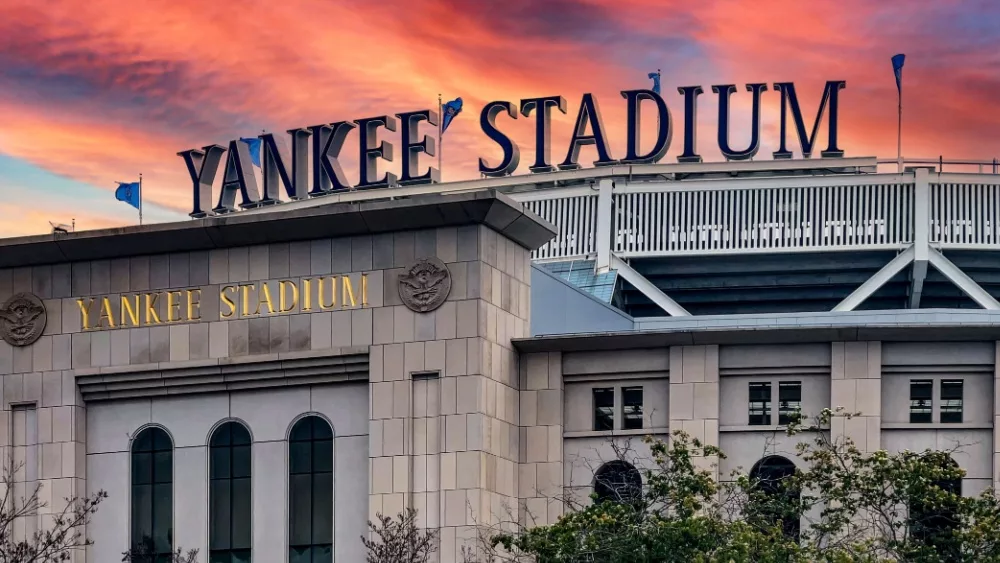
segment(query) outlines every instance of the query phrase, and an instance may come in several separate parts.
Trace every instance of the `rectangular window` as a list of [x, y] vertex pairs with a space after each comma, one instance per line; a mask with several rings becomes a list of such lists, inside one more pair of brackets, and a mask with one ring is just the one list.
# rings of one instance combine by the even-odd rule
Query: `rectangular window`
[[963, 380], [942, 380], [941, 383], [940, 423], [961, 423], [963, 418]]
[[594, 431], [614, 430], [614, 388], [595, 388], [593, 392], [594, 416]]
[[771, 400], [771, 383], [749, 383], [749, 425], [771, 425], [771, 420], [770, 406]]
[[643, 387], [623, 387], [623, 429], [639, 429], [643, 428]]
[[910, 423], [930, 423], [932, 420], [932, 394], [933, 382], [930, 380], [910, 380]]
[[790, 421], [793, 415], [801, 410], [801, 382], [779, 382], [779, 414], [778, 425], [787, 425]]

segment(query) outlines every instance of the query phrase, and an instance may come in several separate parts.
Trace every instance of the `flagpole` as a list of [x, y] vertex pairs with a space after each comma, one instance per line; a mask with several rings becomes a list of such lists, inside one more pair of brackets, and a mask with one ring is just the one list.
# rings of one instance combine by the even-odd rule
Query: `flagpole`
[[898, 173], [903, 173], [903, 160], [901, 154], [901, 127], [902, 111], [901, 96], [901, 86], [898, 90], [898, 115], [897, 138], [897, 159]]
[[443, 182], [443, 170], [442, 166], [443, 160], [443, 124], [444, 120], [442, 100], [442, 96], [439, 92], [439, 108], [438, 117], [439, 121], [438, 150], [438, 154], [439, 176]]
[[140, 227], [143, 223], [142, 204], [142, 175], [140, 172], [139, 177], [139, 221]]

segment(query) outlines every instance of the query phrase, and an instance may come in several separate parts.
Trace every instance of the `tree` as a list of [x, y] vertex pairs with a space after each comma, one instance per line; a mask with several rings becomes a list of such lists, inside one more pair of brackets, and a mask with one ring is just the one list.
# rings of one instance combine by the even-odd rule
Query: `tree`
[[122, 562], [129, 563], [198, 563], [198, 549], [185, 550], [180, 548], [165, 556], [165, 560], [163, 555], [157, 556], [155, 551], [152, 547], [152, 543], [151, 539], [147, 538], [131, 550], [124, 552]]
[[[66, 505], [61, 511], [48, 516], [39, 516], [41, 510], [47, 507], [47, 503], [41, 502], [39, 496], [41, 486], [37, 485], [25, 496], [18, 496], [15, 476], [24, 470], [24, 464], [11, 465], [5, 464], [2, 479], [3, 495], [0, 499], [0, 560], [4, 563], [51, 563], [68, 561], [74, 552], [92, 544], [82, 532], [100, 503], [108, 495], [102, 490], [89, 497], [65, 499]], [[40, 531], [27, 532], [21, 527], [32, 520], [43, 525]]]
[[529, 557], [541, 563], [744, 562], [789, 562], [868, 563], [898, 561], [918, 563], [1000, 561], [1000, 504], [991, 489], [976, 497], [962, 497], [960, 487], [963, 472], [946, 451], [863, 452], [846, 436], [831, 437], [829, 429], [834, 418], [853, 418], [840, 410], [826, 409], [807, 425], [798, 416], [788, 425], [787, 434], [803, 439], [797, 446], [800, 468], [788, 468], [772, 460], [747, 471], [740, 469], [718, 482], [699, 458], [724, 458], [723, 451], [676, 431], [668, 444], [648, 437], [653, 468], [645, 471], [641, 493], [626, 500], [605, 496], [585, 506], [574, 506], [554, 524], [489, 535], [480, 549], [488, 563], [524, 560]]
[[436, 551], [437, 532], [431, 531], [423, 531], [417, 525], [417, 510], [408, 508], [394, 519], [377, 513], [377, 523], [368, 522], [371, 539], [362, 536], [362, 540], [367, 552], [366, 563], [428, 563], [431, 554]]

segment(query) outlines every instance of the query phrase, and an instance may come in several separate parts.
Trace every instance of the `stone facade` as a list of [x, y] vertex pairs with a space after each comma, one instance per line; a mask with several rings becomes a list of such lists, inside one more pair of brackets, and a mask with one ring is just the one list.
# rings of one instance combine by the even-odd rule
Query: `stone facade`
[[[417, 508], [422, 526], [440, 531], [439, 562], [459, 562], [462, 546], [473, 546], [478, 527], [551, 523], [568, 509], [563, 498], [586, 503], [597, 468], [625, 450], [637, 466], [650, 463], [643, 436], [663, 438], [678, 429], [727, 451], [727, 460], [701, 459], [722, 478], [738, 467], [748, 468], [766, 454], [783, 455], [797, 463], [792, 442], [781, 438], [779, 425], [755, 426], [748, 422], [749, 383], [800, 381], [805, 413], [839, 405], [862, 416], [831, 429], [835, 436], [849, 436], [865, 450], [965, 446], [955, 459], [969, 473], [962, 491], [972, 495], [999, 480], [1000, 443], [995, 437], [998, 344], [994, 337], [935, 343], [933, 326], [861, 340], [829, 331], [806, 337], [801, 332], [684, 327], [650, 344], [651, 331], [531, 338], [531, 248], [544, 239], [513, 227], [520, 220], [536, 227], [543, 223], [504, 204], [478, 217], [440, 212], [440, 202], [411, 203], [399, 213], [388, 203], [378, 211], [402, 218], [426, 212], [447, 226], [428, 227], [412, 220], [394, 232], [333, 234], [249, 245], [191, 242], [198, 237], [179, 226], [178, 247], [166, 252], [120, 250], [116, 256], [69, 261], [49, 260], [0, 270], [0, 304], [16, 293], [29, 292], [43, 300], [48, 317], [44, 335], [28, 347], [0, 342], [2, 393], [0, 454], [21, 468], [13, 475], [16, 495], [39, 485], [46, 510], [17, 524], [17, 535], [39, 529], [64, 498], [106, 490], [109, 494], [87, 531], [95, 544], [74, 561], [117, 561], [130, 544], [130, 449], [136, 433], [153, 425], [165, 429], [173, 442], [173, 545], [209, 551], [209, 442], [214, 430], [227, 420], [244, 423], [252, 435], [252, 532], [254, 561], [287, 561], [289, 540], [289, 431], [302, 416], [318, 415], [333, 427], [333, 549], [335, 561], [358, 562], [367, 518]], [[955, 378], [965, 381], [965, 418], [961, 424], [909, 423], [909, 380]], [[397, 279], [416, 259], [434, 257], [447, 266], [452, 286], [445, 303], [429, 312], [415, 312], [400, 299]], [[594, 388], [613, 389], [615, 421], [611, 430], [594, 430]], [[625, 387], [643, 390], [642, 428], [625, 428], [621, 422]], [[121, 235], [101, 234], [95, 244], [120, 240], [127, 250], [158, 231], [155, 225]], [[258, 228], [282, 233], [300, 217], [287, 217], [259, 213]], [[28, 261], [28, 247], [61, 244], [46, 239], [3, 244]], [[223, 218], [190, 223], [193, 232], [206, 223], [226, 233], [237, 221]]]

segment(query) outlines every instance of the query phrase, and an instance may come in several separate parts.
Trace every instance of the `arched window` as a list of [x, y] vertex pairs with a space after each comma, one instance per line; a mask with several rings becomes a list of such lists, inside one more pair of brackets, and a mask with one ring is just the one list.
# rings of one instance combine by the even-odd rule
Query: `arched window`
[[251, 437], [246, 427], [238, 422], [227, 422], [217, 428], [210, 438], [210, 563], [249, 563], [251, 559], [251, 521], [252, 517], [251, 488]]
[[597, 502], [609, 501], [613, 502], [633, 504], [639, 501], [642, 496], [642, 480], [639, 471], [632, 465], [625, 461], [617, 460], [602, 465], [595, 474], [594, 491], [597, 497]]
[[172, 440], [162, 428], [149, 427], [138, 433], [132, 444], [131, 457], [131, 548], [134, 563], [158, 563], [170, 555], [173, 545], [173, 508], [172, 504], [173, 482]]
[[289, 446], [290, 549], [289, 563], [328, 563], [332, 561], [333, 509], [333, 439], [331, 426], [320, 417], [310, 416], [298, 421], [291, 430]]
[[795, 504], [800, 496], [800, 491], [783, 482], [787, 478], [795, 474], [795, 465], [785, 457], [775, 455], [766, 457], [757, 462], [751, 470], [750, 477], [757, 491], [763, 493], [760, 498], [756, 498], [753, 510], [756, 516], [767, 522], [780, 522], [786, 536], [798, 539], [800, 531], [800, 518]]
[[[927, 463], [935, 464], [943, 461], [947, 469], [955, 470], [955, 478], [937, 480], [932, 485], [946, 493], [933, 499], [933, 508], [920, 501], [933, 496], [926, 491], [916, 491], [917, 499], [909, 502], [909, 527], [914, 539], [935, 547], [945, 560], [957, 560], [957, 557], [949, 556], [956, 547], [950, 537], [952, 530], [960, 524], [955, 515], [956, 505], [962, 494], [962, 480], [958, 474], [958, 464], [949, 456], [944, 460], [928, 459]], [[936, 451], [932, 456], [947, 455]]]

